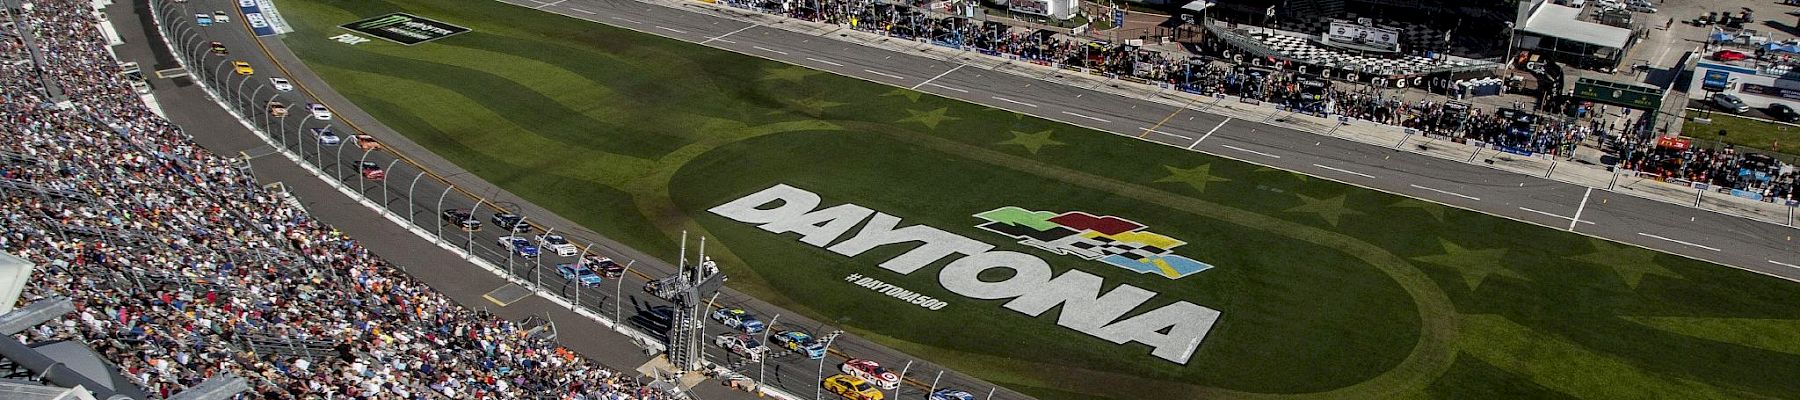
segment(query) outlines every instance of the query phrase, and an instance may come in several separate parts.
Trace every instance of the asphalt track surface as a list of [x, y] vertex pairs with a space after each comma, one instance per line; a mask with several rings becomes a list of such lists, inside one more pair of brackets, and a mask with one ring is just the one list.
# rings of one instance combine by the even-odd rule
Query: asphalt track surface
[[[663, 302], [640, 291], [644, 277], [672, 274], [671, 255], [646, 255], [617, 244], [486, 183], [393, 132], [337, 94], [273, 38], [253, 38], [230, 0], [193, 0], [187, 3], [154, 3], [178, 52], [188, 54], [195, 74], [241, 109], [261, 110], [270, 98], [290, 105], [290, 116], [275, 119], [260, 111], [247, 113], [254, 124], [279, 137], [270, 139], [344, 184], [439, 238], [427, 241], [388, 221], [282, 158], [194, 87], [167, 80], [151, 80], [166, 111], [204, 145], [223, 153], [247, 152], [262, 180], [285, 182], [317, 216], [362, 240], [365, 245], [462, 302], [515, 319], [548, 314], [560, 324], [562, 342], [614, 368], [631, 369], [646, 358], [627, 339], [536, 297], [504, 307], [482, 307], [481, 294], [504, 283], [468, 261], [438, 247], [439, 243], [464, 249], [601, 314], [626, 316]], [[1204, 103], [1181, 108], [744, 22], [682, 8], [615, 0], [509, 1], [514, 4], [1009, 110], [1254, 163], [1738, 267], [1791, 280], [1800, 279], [1800, 257], [1791, 248], [1793, 228], [1303, 132], [1203, 113]], [[875, 360], [896, 370], [912, 361], [901, 397], [919, 398], [929, 386], [961, 388], [982, 396], [992, 385], [846, 334], [835, 341], [824, 364], [790, 354], [771, 358], [766, 364], [746, 364], [708, 344], [709, 357], [801, 396], [817, 387], [818, 368], [835, 369], [846, 355]], [[540, 260], [512, 256], [493, 244], [504, 233], [487, 218], [500, 207], [526, 216], [539, 234], [550, 227], [596, 254], [636, 262], [625, 280], [579, 289], [560, 278], [551, 267], [574, 259], [546, 253]], [[824, 334], [830, 327], [726, 289], [716, 303], [749, 309], [765, 318], [781, 313], [778, 327]], [[440, 224], [439, 209], [470, 209], [488, 225], [476, 233]], [[200, 28], [192, 15], [219, 9], [237, 17], [230, 23]], [[322, 145], [306, 130], [331, 125], [346, 141], [341, 146]], [[362, 153], [348, 137], [358, 131], [376, 136], [386, 148]], [[360, 160], [378, 164], [388, 173], [384, 181], [363, 180], [354, 165]], [[143, 60], [155, 59], [156, 70], [176, 66], [158, 38]], [[305, 102], [329, 103], [335, 118], [327, 123], [306, 115]], [[114, 11], [114, 19], [130, 18], [148, 26], [152, 6], [139, 2], [133, 15]], [[288, 76], [299, 88], [279, 93], [267, 84], [269, 76]], [[230, 73], [228, 60], [247, 60], [258, 72], [247, 77]], [[228, 56], [208, 55], [204, 43], [217, 40], [232, 50]], [[1027, 398], [999, 387], [992, 398]], [[702, 389], [702, 397], [722, 398], [733, 392]], [[726, 332], [723, 326], [709, 324], [707, 337]], [[145, 33], [121, 27], [128, 41]]]

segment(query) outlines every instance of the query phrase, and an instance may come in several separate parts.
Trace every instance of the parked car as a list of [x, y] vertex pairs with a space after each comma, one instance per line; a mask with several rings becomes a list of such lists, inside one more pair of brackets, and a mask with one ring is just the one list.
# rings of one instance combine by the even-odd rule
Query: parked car
[[451, 209], [443, 211], [442, 219], [447, 223], [453, 224], [466, 231], [476, 231], [480, 230], [482, 222], [472, 217], [469, 211], [461, 209]]
[[1720, 93], [1715, 93], [1712, 98], [1714, 105], [1724, 110], [1736, 113], [1741, 113], [1749, 111], [1750, 107], [1737, 96], [1732, 94]]
[[1719, 61], [1734, 61], [1743, 60], [1749, 57], [1749, 55], [1742, 52], [1731, 50], [1720, 50], [1712, 54], [1712, 59]]
[[1793, 122], [1800, 121], [1800, 115], [1791, 107], [1784, 104], [1776, 103], [1769, 106], [1767, 114], [1777, 120], [1784, 122]]
[[271, 77], [269, 80], [274, 89], [285, 92], [293, 90], [293, 87], [290, 81], [282, 77]]
[[385, 179], [385, 171], [377, 164], [373, 162], [361, 161], [359, 164], [359, 169], [362, 175], [365, 179], [379, 181]]

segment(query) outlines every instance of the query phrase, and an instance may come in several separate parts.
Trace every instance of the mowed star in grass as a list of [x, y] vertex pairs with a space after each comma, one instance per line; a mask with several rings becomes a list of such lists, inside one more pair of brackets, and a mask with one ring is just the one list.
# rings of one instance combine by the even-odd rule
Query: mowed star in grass
[[883, 97], [898, 96], [902, 96], [907, 98], [912, 102], [918, 102], [922, 94], [921, 92], [900, 88], [895, 89], [882, 95]]
[[830, 101], [822, 98], [811, 98], [796, 100], [791, 103], [791, 106], [800, 111], [816, 117], [821, 115], [829, 108], [845, 105], [846, 103]]
[[788, 66], [786, 67], [765, 69], [766, 75], [761, 78], [761, 80], [776, 80], [796, 82], [796, 83], [804, 81], [809, 76], [818, 74], [821, 72], [797, 66]]
[[1019, 145], [1024, 147], [1029, 152], [1036, 155], [1042, 147], [1049, 146], [1056, 146], [1065, 145], [1065, 143], [1051, 139], [1052, 131], [1048, 129], [1037, 133], [1028, 133], [1016, 131], [1012, 131], [1013, 138], [1008, 140], [996, 143], [1000, 145]]
[[1445, 207], [1439, 204], [1433, 203], [1411, 198], [1406, 198], [1387, 206], [1391, 208], [1414, 208], [1419, 209], [1430, 215], [1439, 222], [1444, 222], [1445, 211]]
[[1285, 210], [1287, 212], [1316, 214], [1333, 226], [1337, 226], [1343, 216], [1364, 214], [1363, 212], [1349, 208], [1344, 205], [1347, 195], [1341, 195], [1327, 199], [1321, 199], [1303, 195], [1296, 195], [1302, 201], [1301, 205]]
[[1167, 165], [1163, 166], [1169, 171], [1170, 175], [1156, 180], [1155, 182], [1170, 182], [1187, 184], [1195, 190], [1199, 192], [1204, 192], [1208, 183], [1230, 181], [1230, 179], [1216, 176], [1210, 174], [1210, 164], [1202, 164], [1194, 167], [1185, 169]]
[[1490, 275], [1499, 275], [1526, 280], [1530, 278], [1506, 267], [1504, 263], [1507, 249], [1503, 248], [1483, 249], [1467, 249], [1441, 237], [1439, 240], [1445, 251], [1443, 254], [1415, 257], [1411, 259], [1455, 269], [1461, 276], [1471, 291], [1475, 291]]
[[941, 107], [930, 111], [905, 110], [910, 116], [901, 119], [896, 122], [917, 122], [926, 126], [931, 129], [935, 129], [939, 124], [945, 121], [951, 121], [960, 119], [960, 118], [947, 115], [948, 107]]
[[1657, 264], [1654, 259], [1658, 255], [1653, 252], [1591, 238], [1595, 252], [1567, 258], [1608, 267], [1614, 270], [1630, 288], [1636, 289], [1645, 275], [1655, 275], [1685, 280], [1685, 277]]

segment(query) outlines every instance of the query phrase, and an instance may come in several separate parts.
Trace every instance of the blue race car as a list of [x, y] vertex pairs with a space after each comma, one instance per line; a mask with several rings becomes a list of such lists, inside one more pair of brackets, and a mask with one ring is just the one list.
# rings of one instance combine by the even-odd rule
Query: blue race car
[[556, 265], [557, 272], [565, 279], [579, 282], [584, 286], [592, 287], [597, 286], [603, 282], [602, 277], [593, 270], [583, 265], [564, 263]]
[[960, 390], [945, 388], [947, 389], [940, 389], [931, 393], [928, 400], [974, 400], [975, 398], [971, 393]]
[[497, 241], [499, 246], [521, 257], [531, 258], [539, 256], [539, 251], [538, 247], [525, 238], [516, 236], [501, 236]]
[[809, 359], [822, 359], [825, 355], [825, 346], [819, 343], [810, 335], [802, 332], [794, 331], [781, 331], [776, 333], [770, 338], [773, 343], [791, 351], [807, 355]]
[[765, 324], [755, 316], [742, 309], [737, 308], [723, 309], [723, 308], [713, 312], [711, 317], [727, 327], [740, 330], [745, 333], [753, 334], [761, 332], [766, 328]]

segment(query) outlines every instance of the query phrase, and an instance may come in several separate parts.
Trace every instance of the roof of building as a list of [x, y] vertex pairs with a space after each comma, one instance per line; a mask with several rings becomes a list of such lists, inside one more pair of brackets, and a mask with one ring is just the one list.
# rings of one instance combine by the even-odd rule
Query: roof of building
[[1592, 22], [1577, 20], [1582, 9], [1546, 3], [1541, 5], [1527, 20], [1526, 24], [1520, 30], [1561, 39], [1613, 48], [1624, 48], [1630, 39], [1631, 33], [1629, 29], [1611, 26]]

